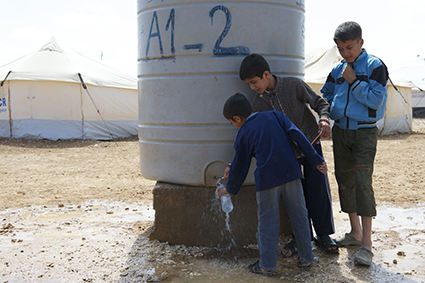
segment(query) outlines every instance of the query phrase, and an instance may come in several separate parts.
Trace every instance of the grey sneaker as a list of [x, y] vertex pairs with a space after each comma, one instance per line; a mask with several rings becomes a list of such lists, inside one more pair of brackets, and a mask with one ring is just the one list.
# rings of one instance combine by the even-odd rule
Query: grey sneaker
[[354, 260], [357, 263], [361, 265], [370, 266], [372, 262], [373, 254], [372, 252], [365, 248], [361, 247], [359, 251], [356, 254]]

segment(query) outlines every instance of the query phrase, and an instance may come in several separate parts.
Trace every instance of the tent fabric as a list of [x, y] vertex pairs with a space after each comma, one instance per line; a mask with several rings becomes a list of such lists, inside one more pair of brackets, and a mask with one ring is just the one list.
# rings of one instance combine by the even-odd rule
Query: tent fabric
[[335, 45], [330, 48], [326, 47], [318, 49], [314, 51], [307, 54], [305, 60], [305, 81], [308, 83], [315, 83], [323, 85], [326, 80], [329, 73], [342, 59]]
[[[137, 134], [138, 116], [138, 105], [137, 80], [91, 59], [69, 48], [61, 48], [57, 41], [53, 38], [38, 51], [0, 67], [0, 78], [3, 82], [0, 88], [0, 137], [34, 139], [90, 139], [109, 140], [116, 137], [127, 137]], [[87, 90], [83, 88], [79, 73], [87, 86]]]
[[416, 88], [412, 89], [412, 108], [416, 109], [417, 108], [425, 108], [425, 92], [424, 90], [420, 90]]
[[38, 80], [49, 81], [56, 81], [80, 83], [78, 72], [82, 75], [85, 83], [97, 86], [101, 86], [132, 89], [137, 89], [137, 79], [129, 76], [92, 59], [66, 46], [61, 47], [54, 37], [50, 41], [37, 51], [0, 67], [0, 80], [4, 79], [9, 71], [11, 72], [7, 79], [10, 80], [29, 80], [34, 81]]
[[425, 65], [421, 65], [423, 66], [405, 66], [395, 70], [392, 73], [396, 76], [402, 78], [406, 80], [410, 80], [414, 83], [414, 88], [416, 88], [424, 90], [425, 88]]
[[414, 83], [414, 87], [412, 89], [412, 99], [413, 117], [418, 118], [423, 118], [425, 111], [425, 65], [422, 61], [420, 65], [404, 66], [394, 71], [393, 73], [398, 76], [402, 78], [409, 79]]
[[[412, 82], [404, 79], [396, 78], [394, 79], [390, 73], [390, 77], [395, 86], [395, 89], [389, 80], [387, 88], [388, 92], [387, 104], [384, 118], [380, 120], [377, 124], [380, 131], [380, 135], [387, 135], [397, 133], [404, 133], [412, 131], [412, 87], [414, 86]], [[317, 94], [321, 94], [320, 90], [325, 82], [329, 73], [342, 59], [335, 45], [331, 47], [321, 48], [311, 52], [306, 55], [305, 64], [305, 81]]]

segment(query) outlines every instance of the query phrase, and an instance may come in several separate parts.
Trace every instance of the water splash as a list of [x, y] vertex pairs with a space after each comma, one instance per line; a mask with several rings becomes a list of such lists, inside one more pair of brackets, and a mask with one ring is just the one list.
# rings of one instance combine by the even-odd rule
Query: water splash
[[228, 213], [230, 212], [226, 213], [225, 223], [226, 221], [226, 227], [230, 234], [233, 232], [231, 232], [230, 221], [230, 213]]
[[226, 213], [222, 211], [221, 207], [221, 203], [218, 197], [215, 192], [213, 193], [209, 199], [207, 206], [203, 209], [203, 213], [201, 217], [201, 223], [208, 223], [221, 229], [220, 233], [220, 237], [218, 240], [219, 244], [216, 248], [223, 253], [233, 252], [237, 246], [235, 236], [232, 234], [231, 219], [230, 213]]

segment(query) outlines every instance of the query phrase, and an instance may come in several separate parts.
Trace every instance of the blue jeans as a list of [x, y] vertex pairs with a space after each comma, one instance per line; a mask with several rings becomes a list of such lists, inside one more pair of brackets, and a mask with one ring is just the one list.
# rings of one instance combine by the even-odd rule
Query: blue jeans
[[260, 267], [266, 270], [276, 270], [278, 251], [280, 224], [280, 219], [279, 202], [281, 198], [288, 213], [295, 238], [297, 242], [299, 256], [301, 261], [306, 262], [311, 262], [314, 260], [311, 242], [309, 221], [301, 181], [301, 179], [296, 180], [271, 189], [256, 192], [258, 220], [257, 242], [260, 252], [260, 259], [259, 263]]

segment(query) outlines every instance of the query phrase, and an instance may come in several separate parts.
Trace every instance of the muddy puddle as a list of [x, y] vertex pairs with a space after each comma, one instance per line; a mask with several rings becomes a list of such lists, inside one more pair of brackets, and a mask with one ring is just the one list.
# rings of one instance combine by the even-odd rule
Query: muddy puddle
[[[373, 223], [374, 263], [370, 268], [355, 265], [352, 260], [359, 247], [341, 248], [339, 255], [328, 254], [313, 246], [315, 258], [313, 266], [309, 268], [297, 268], [296, 257], [288, 258], [279, 257], [277, 273], [273, 278], [259, 276], [247, 272], [246, 266], [257, 259], [258, 251], [255, 246], [225, 250], [198, 247], [174, 246], [148, 239], [148, 231], [154, 221], [154, 212], [151, 203], [128, 204], [123, 202], [92, 201], [79, 205], [70, 205], [30, 207], [0, 211], [0, 283], [42, 282], [46, 283], [57, 282], [212, 282], [425, 282], [425, 205], [418, 205], [414, 208], [403, 208], [383, 206], [378, 207], [378, 215]], [[335, 237], [349, 231], [349, 223], [346, 214], [339, 212], [339, 204], [334, 204], [334, 214], [337, 233]]]

